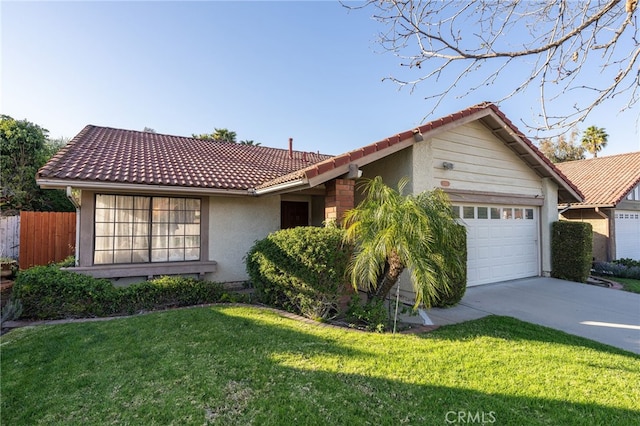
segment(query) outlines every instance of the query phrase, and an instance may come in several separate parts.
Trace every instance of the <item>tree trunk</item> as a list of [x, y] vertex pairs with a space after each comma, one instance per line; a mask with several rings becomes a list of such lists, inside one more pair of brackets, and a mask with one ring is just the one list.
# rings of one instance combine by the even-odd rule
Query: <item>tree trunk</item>
[[383, 300], [398, 281], [400, 275], [404, 269], [404, 265], [401, 261], [398, 255], [394, 252], [392, 252], [387, 259], [384, 270], [379, 279], [375, 290], [368, 293], [368, 303], [376, 299]]

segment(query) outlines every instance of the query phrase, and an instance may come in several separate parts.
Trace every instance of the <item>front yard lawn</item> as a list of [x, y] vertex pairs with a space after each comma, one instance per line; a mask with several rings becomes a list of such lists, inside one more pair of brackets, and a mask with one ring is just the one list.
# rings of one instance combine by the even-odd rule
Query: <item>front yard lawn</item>
[[621, 284], [623, 287], [625, 291], [633, 292], [636, 293], [640, 293], [640, 280], [628, 278], [621, 278], [617, 277], [611, 279]]
[[577, 337], [506, 317], [490, 317], [417, 335], [370, 334], [303, 323], [260, 308], [222, 305], [169, 311], [102, 322], [80, 323], [17, 329], [1, 337], [1, 425], [57, 424], [260, 425], [386, 425], [411, 424], [428, 425], [481, 419], [498, 425], [563, 424], [635, 425], [640, 417], [640, 356]]

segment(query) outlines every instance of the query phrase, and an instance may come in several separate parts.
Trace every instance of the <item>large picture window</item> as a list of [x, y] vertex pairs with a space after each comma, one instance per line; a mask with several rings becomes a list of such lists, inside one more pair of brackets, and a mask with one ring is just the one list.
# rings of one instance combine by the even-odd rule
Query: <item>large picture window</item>
[[200, 199], [186, 198], [131, 196], [97, 194], [96, 198], [95, 213], [95, 239], [94, 264], [106, 264], [187, 261], [200, 260]]

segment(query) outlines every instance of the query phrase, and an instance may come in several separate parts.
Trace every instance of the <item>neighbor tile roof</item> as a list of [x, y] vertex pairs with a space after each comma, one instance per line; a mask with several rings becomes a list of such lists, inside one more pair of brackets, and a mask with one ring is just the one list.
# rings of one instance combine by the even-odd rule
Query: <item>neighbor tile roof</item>
[[42, 179], [94, 181], [220, 189], [247, 190], [265, 182], [324, 160], [332, 156], [308, 152], [293, 151], [291, 159], [288, 150], [215, 141], [88, 125], [63, 149], [38, 171], [37, 178]]
[[585, 196], [584, 202], [574, 205], [609, 206], [613, 207], [623, 200], [628, 193], [640, 183], [640, 152], [630, 153], [596, 158], [560, 163], [556, 165], [580, 190]]

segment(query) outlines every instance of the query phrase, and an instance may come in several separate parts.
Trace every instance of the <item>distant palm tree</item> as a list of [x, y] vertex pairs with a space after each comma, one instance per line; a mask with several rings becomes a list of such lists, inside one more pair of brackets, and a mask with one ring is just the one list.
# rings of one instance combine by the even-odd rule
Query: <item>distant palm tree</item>
[[416, 296], [416, 306], [422, 303], [429, 305], [442, 290], [448, 291], [455, 276], [463, 274], [464, 262], [456, 249], [456, 241], [463, 237], [464, 227], [457, 224], [446, 194], [440, 190], [405, 196], [401, 194], [409, 179], [404, 178], [399, 182], [397, 191], [385, 185], [379, 176], [365, 183], [365, 199], [355, 208], [345, 214], [344, 224], [346, 228], [345, 240], [354, 244], [354, 254], [350, 266], [351, 281], [354, 286], [367, 291], [369, 302], [385, 299], [405, 268], [410, 268], [411, 279]]
[[582, 146], [596, 158], [597, 158], [597, 153], [603, 149], [607, 144], [608, 138], [608, 134], [606, 133], [604, 128], [599, 128], [595, 126], [589, 126], [584, 132], [582, 136]]
[[257, 143], [252, 140], [243, 140], [239, 142], [239, 144], [244, 145], [257, 146], [261, 145], [261, 143]]
[[214, 128], [214, 132], [210, 134], [207, 133], [203, 134], [192, 134], [193, 138], [204, 140], [209, 140], [222, 141], [234, 143], [236, 142], [236, 132], [229, 130], [225, 128]]
[[221, 141], [224, 141], [234, 143], [236, 142], [236, 132], [228, 130], [229, 129], [223, 128], [214, 128], [214, 132], [212, 135], [213, 139]]

